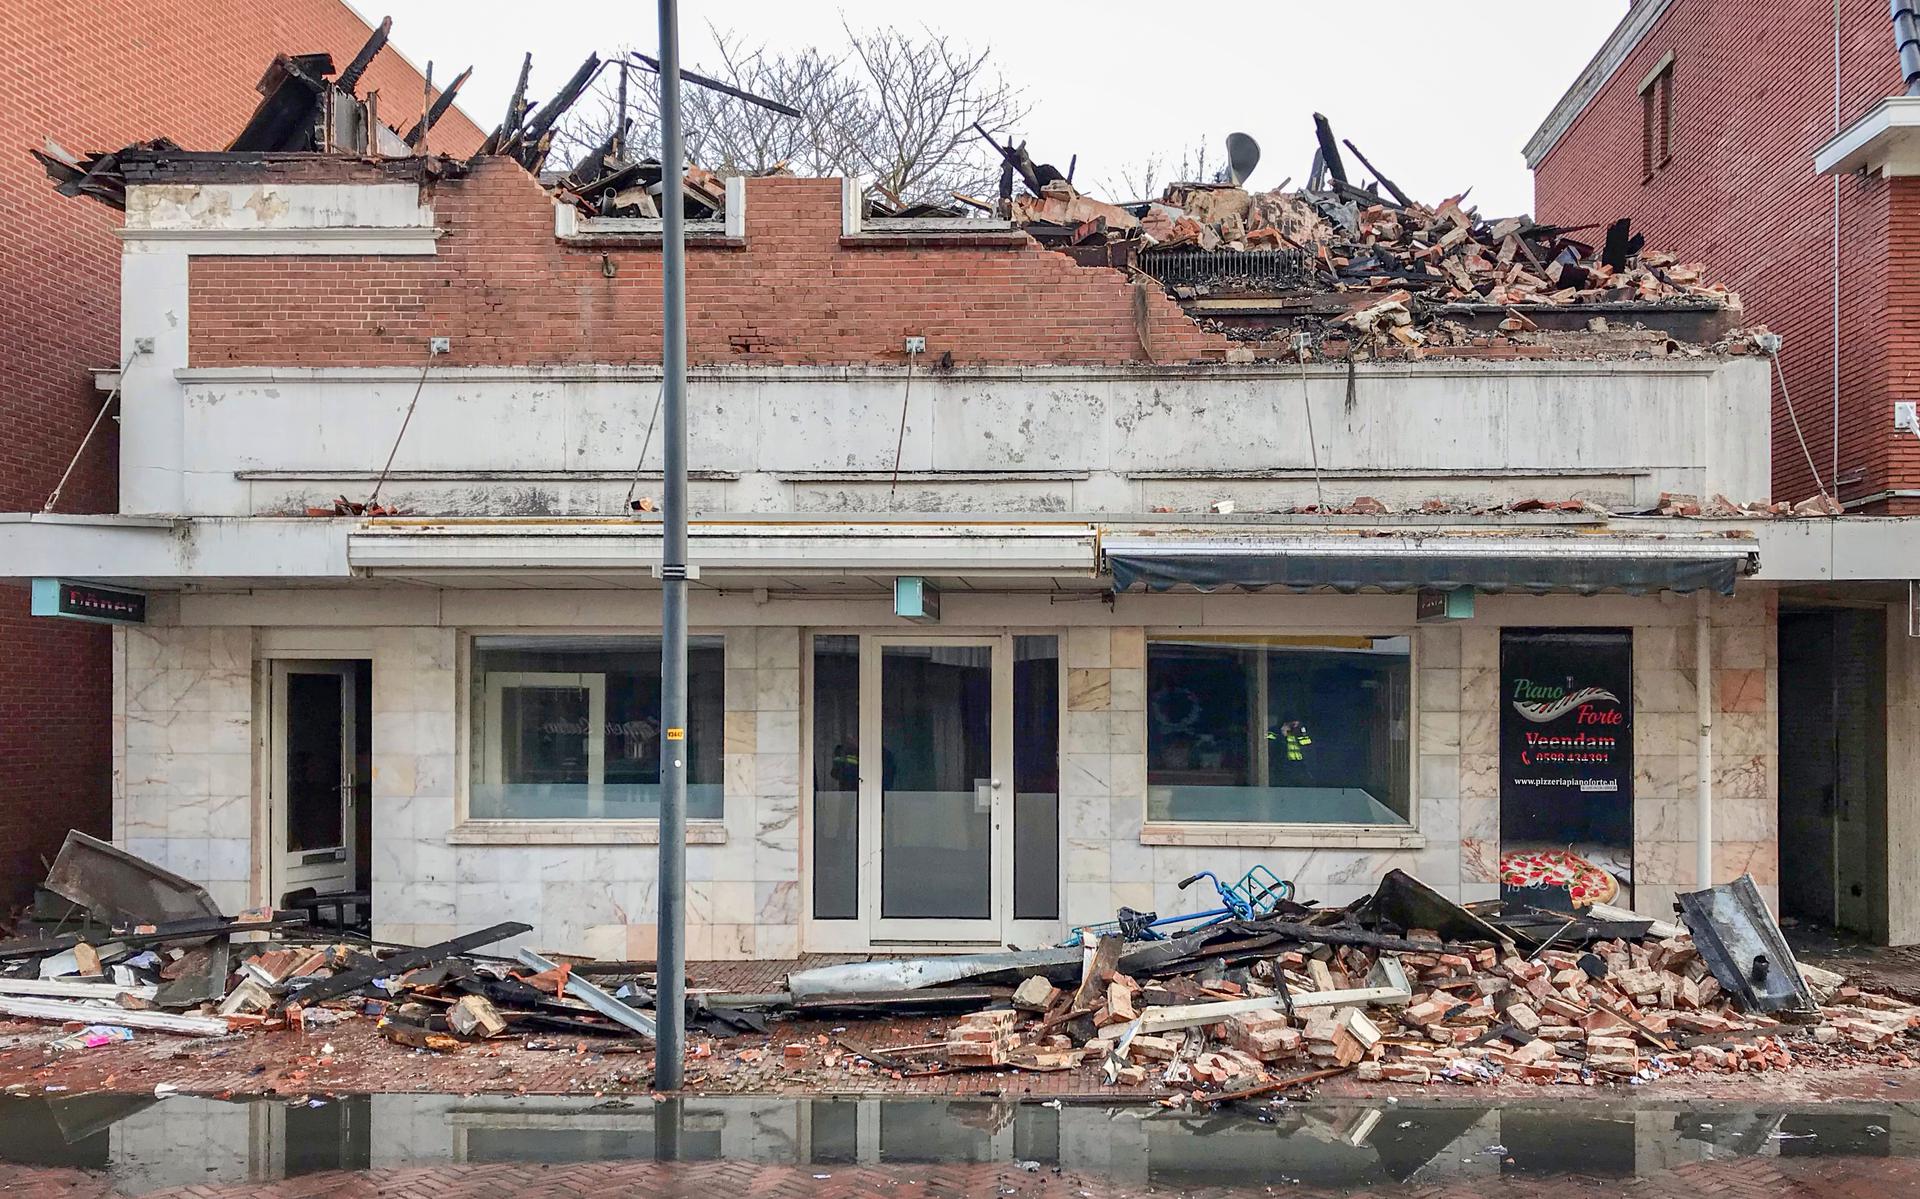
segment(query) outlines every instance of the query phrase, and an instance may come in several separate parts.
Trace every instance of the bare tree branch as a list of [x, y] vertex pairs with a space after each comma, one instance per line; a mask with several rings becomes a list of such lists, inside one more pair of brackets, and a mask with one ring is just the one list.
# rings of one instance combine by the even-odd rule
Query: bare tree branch
[[[707, 88], [683, 86], [688, 154], [694, 162], [722, 174], [755, 173], [783, 165], [801, 175], [863, 176], [888, 197], [908, 202], [946, 202], [952, 191], [991, 192], [1000, 161], [971, 129], [975, 123], [1001, 136], [1029, 111], [1020, 94], [993, 70], [990, 50], [974, 51], [928, 30], [918, 36], [889, 27], [862, 33], [843, 25], [844, 45], [832, 50], [812, 45], [784, 53], [750, 45], [737, 33], [713, 29], [719, 63], [696, 69], [732, 86], [793, 106], [805, 115], [796, 120]], [[572, 163], [604, 146], [618, 123], [618, 76], [611, 67], [555, 135], [554, 163]], [[658, 155], [658, 89], [649, 76], [629, 84], [629, 156]]]

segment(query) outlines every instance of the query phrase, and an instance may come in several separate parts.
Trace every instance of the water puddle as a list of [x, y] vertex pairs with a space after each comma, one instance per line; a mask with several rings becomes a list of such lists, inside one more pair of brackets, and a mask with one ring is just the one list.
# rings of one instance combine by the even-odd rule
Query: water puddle
[[821, 1169], [979, 1162], [1095, 1176], [1129, 1188], [1264, 1187], [1284, 1182], [1333, 1191], [1522, 1178], [1632, 1179], [1711, 1159], [1755, 1156], [1920, 1157], [1920, 1113], [1900, 1104], [1830, 1104], [1795, 1108], [1562, 1101], [1489, 1106], [1445, 1103], [1328, 1102], [1195, 1114], [1148, 1108], [941, 1100], [703, 1098], [666, 1102], [553, 1097], [361, 1095], [302, 1100], [86, 1095], [0, 1099], [0, 1163], [99, 1171], [127, 1194], [187, 1185], [257, 1182], [320, 1172], [495, 1162], [576, 1163], [634, 1159], [730, 1160]]

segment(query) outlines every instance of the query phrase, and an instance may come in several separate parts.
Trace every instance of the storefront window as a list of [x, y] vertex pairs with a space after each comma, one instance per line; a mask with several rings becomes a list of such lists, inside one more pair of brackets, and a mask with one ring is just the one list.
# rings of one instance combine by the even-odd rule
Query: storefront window
[[[469, 817], [475, 819], [556, 820], [658, 819], [662, 748], [660, 638], [478, 637], [473, 640]], [[688, 818], [718, 820], [723, 814], [724, 645], [720, 637], [689, 638], [689, 711], [684, 749], [688, 763]]]
[[1403, 636], [1325, 636], [1155, 637], [1147, 652], [1149, 821], [1382, 825], [1408, 825], [1411, 820], [1410, 754], [1411, 684], [1410, 638]]

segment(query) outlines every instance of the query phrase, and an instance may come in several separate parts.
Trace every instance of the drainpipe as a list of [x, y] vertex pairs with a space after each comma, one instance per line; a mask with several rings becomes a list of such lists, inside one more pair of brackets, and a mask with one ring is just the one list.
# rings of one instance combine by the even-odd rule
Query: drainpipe
[[1697, 833], [1696, 880], [1699, 888], [1704, 889], [1713, 885], [1713, 857], [1711, 749], [1713, 710], [1713, 673], [1710, 613], [1711, 592], [1704, 588], [1695, 592], [1696, 683], [1698, 730], [1697, 763]]

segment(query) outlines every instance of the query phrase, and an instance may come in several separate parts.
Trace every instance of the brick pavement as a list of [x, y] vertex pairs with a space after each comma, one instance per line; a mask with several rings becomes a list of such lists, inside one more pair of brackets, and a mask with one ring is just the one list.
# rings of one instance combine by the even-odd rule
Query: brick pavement
[[[1755, 1156], [1691, 1163], [1631, 1180], [1513, 1174], [1440, 1184], [1375, 1185], [1357, 1188], [1295, 1185], [1278, 1176], [1250, 1178], [1242, 1185], [1192, 1187], [1170, 1179], [1125, 1180], [1078, 1172], [1029, 1171], [1008, 1163], [778, 1166], [738, 1161], [688, 1162], [610, 1161], [564, 1164], [510, 1162], [318, 1173], [274, 1182], [213, 1183], [144, 1192], [154, 1199], [387, 1199], [400, 1196], [475, 1199], [539, 1194], [545, 1199], [599, 1199], [620, 1194], [707, 1199], [715, 1195], [825, 1198], [884, 1195], [907, 1199], [954, 1199], [977, 1196], [999, 1199], [1131, 1199], [1135, 1196], [1181, 1194], [1198, 1198], [1282, 1194], [1300, 1199], [1587, 1199], [1881, 1199], [1920, 1194], [1920, 1162], [1899, 1158]], [[124, 1194], [104, 1175], [68, 1169], [13, 1168], [0, 1183], [0, 1192], [12, 1199], [99, 1199]]]

